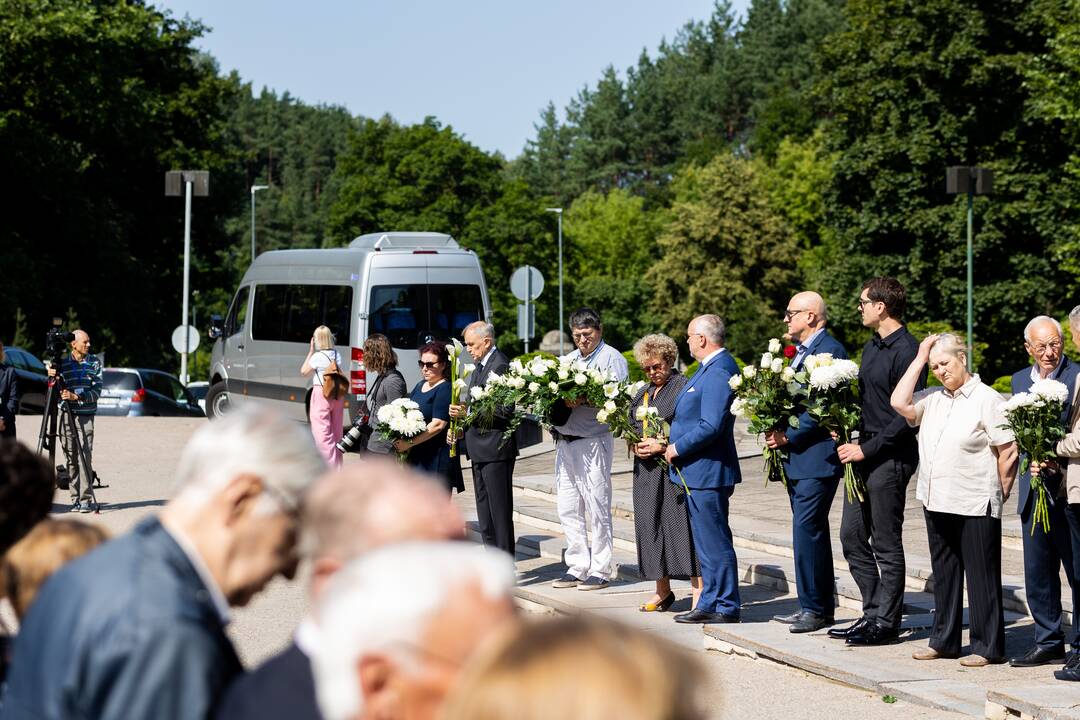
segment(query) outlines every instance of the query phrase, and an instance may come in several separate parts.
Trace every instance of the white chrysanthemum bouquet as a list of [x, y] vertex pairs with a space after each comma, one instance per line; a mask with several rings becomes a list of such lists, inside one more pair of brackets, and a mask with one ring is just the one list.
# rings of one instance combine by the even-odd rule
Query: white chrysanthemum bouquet
[[[1018, 449], [1023, 455], [1020, 470], [1021, 474], [1026, 472], [1031, 463], [1043, 464], [1056, 457], [1055, 444], [1066, 434], [1061, 415], [1069, 392], [1067, 386], [1055, 380], [1044, 379], [1034, 382], [1029, 392], [1016, 394], [1002, 406], [1007, 421], [1004, 426], [1013, 432]], [[1036, 495], [1031, 533], [1034, 533], [1035, 525], [1041, 524], [1044, 532], [1049, 532], [1049, 495], [1041, 478], [1037, 476], [1031, 476], [1031, 491]]]
[[[447, 348], [450, 373], [451, 395], [450, 405], [458, 405], [461, 401], [461, 394], [467, 386], [466, 380], [476, 368], [474, 364], [459, 364], [465, 348], [460, 341], [455, 338]], [[452, 458], [457, 456], [457, 439], [462, 429], [462, 420], [451, 417], [448, 432], [451, 440], [450, 444], [449, 455]]]
[[[781, 340], [773, 338], [769, 343], [767, 351], [761, 357], [757, 365], [745, 365], [741, 374], [730, 377], [729, 384], [735, 395], [730, 412], [749, 421], [749, 432], [756, 434], [798, 426], [797, 405], [798, 385], [794, 384], [796, 375], [786, 354], [782, 354]], [[782, 464], [788, 453], [783, 449], [764, 446], [763, 452], [766, 481], [779, 481], [787, 485], [787, 477]]]
[[[376, 430], [381, 434], [383, 438], [392, 442], [401, 439], [410, 439], [424, 432], [427, 428], [427, 422], [417, 403], [407, 398], [400, 398], [380, 407], [376, 414]], [[408, 453], [398, 453], [399, 460], [403, 460]]]
[[[852, 432], [858, 427], [861, 412], [859, 403], [858, 382], [859, 365], [850, 360], [833, 358], [828, 352], [807, 357], [802, 368], [796, 375], [796, 380], [806, 386], [805, 406], [808, 413], [824, 428], [835, 434], [841, 444], [850, 442]], [[865, 485], [853, 463], [845, 463], [844, 468], [844, 479], [847, 502], [853, 502], [856, 498], [861, 502], [865, 497]]]

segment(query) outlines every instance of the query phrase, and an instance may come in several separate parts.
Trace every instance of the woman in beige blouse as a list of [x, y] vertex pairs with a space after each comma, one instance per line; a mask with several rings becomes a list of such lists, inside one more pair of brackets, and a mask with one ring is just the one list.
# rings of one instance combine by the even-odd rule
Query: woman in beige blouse
[[[914, 427], [919, 427], [919, 459], [917, 496], [924, 506], [934, 583], [935, 614], [928, 648], [912, 654], [918, 660], [960, 657], [964, 582], [966, 576], [970, 614], [971, 654], [959, 662], [969, 668], [1005, 661], [1004, 627], [1001, 578], [1001, 508], [1011, 490], [1018, 455], [1011, 431], [1001, 427], [1006, 422], [1001, 407], [1004, 399], [967, 370], [964, 344], [955, 334], [930, 335], [920, 345], [918, 353], [891, 396], [892, 407]], [[917, 379], [926, 363], [942, 386], [914, 393]]]

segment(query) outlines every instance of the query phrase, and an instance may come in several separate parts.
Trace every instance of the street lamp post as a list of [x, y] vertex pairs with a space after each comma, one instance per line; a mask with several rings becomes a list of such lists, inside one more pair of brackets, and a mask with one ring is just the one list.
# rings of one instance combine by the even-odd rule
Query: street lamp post
[[545, 212], [552, 212], [557, 214], [558, 228], [558, 303], [559, 325], [559, 336], [560, 356], [565, 354], [564, 345], [564, 333], [563, 282], [562, 218], [563, 212], [563, 208], [547, 208]]
[[251, 199], [251, 260], [253, 263], [256, 256], [256, 222], [255, 218], [256, 196], [256, 192], [270, 188], [266, 185], [252, 185], [250, 189]]
[[967, 365], [969, 371], [973, 370], [973, 200], [975, 195], [991, 194], [993, 190], [993, 172], [986, 168], [962, 166], [947, 167], [946, 178], [946, 193], [951, 194], [967, 194], [967, 200], [967, 245], [966, 249], [967, 263]]

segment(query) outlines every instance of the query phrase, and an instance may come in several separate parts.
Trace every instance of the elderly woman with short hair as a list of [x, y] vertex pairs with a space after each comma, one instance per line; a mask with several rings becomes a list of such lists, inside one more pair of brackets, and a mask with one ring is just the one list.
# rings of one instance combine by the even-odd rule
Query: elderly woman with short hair
[[663, 611], [669, 609], [675, 598], [670, 585], [670, 579], [689, 579], [692, 585], [694, 605], [701, 591], [700, 570], [692, 539], [685, 490], [669, 481], [666, 464], [660, 462], [668, 444], [666, 437], [644, 437], [643, 422], [637, 419], [638, 408], [646, 405], [656, 410], [657, 418], [669, 424], [674, 414], [676, 397], [688, 380], [674, 368], [678, 355], [676, 343], [667, 335], [653, 334], [642, 338], [634, 345], [633, 354], [650, 381], [636, 397], [630, 409], [630, 418], [638, 435], [645, 439], [631, 447], [635, 456], [633, 494], [638, 564], [642, 577], [656, 581], [656, 595], [638, 608], [644, 612]]
[[[953, 334], [930, 335], [920, 344], [917, 356], [894, 389], [891, 406], [914, 427], [918, 427], [919, 456], [917, 498], [923, 502], [933, 571], [935, 611], [928, 649], [912, 654], [918, 660], [960, 657], [963, 619], [963, 584], [966, 575], [970, 613], [971, 655], [959, 661], [964, 667], [979, 667], [1006, 660], [1001, 578], [1001, 510], [1015, 477], [1017, 452], [1012, 432], [1004, 427], [1003, 397], [968, 371], [963, 341]], [[917, 380], [926, 363], [942, 386], [914, 393]]]

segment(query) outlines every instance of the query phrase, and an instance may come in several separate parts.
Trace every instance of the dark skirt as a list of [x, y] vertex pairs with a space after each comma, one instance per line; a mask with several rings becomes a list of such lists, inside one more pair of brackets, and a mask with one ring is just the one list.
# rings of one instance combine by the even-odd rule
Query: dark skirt
[[635, 459], [633, 493], [635, 524], [639, 570], [645, 579], [656, 580], [665, 577], [684, 580], [701, 574], [692, 538], [685, 489], [680, 485], [673, 484], [667, 477], [666, 466], [655, 460]]

